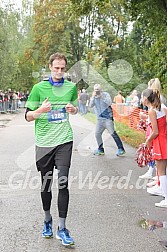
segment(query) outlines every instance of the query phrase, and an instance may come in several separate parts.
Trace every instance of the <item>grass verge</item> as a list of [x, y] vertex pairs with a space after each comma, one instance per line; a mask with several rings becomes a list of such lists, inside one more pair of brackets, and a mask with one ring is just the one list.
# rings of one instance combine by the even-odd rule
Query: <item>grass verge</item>
[[[130, 145], [135, 148], [138, 148], [139, 144], [145, 142], [145, 135], [144, 131], [139, 131], [129, 127], [124, 124], [114, 121], [115, 129], [118, 134], [122, 140], [124, 142]], [[96, 123], [96, 117], [95, 115], [91, 113], [87, 113], [87, 114], [83, 116], [86, 119], [93, 123]]]

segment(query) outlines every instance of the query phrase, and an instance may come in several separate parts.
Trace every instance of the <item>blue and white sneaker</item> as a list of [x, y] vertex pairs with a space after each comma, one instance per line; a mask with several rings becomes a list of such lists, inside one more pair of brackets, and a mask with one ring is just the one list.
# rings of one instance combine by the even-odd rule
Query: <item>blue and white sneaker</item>
[[122, 149], [118, 149], [118, 151], [116, 155], [119, 156], [124, 156], [126, 152], [124, 152], [126, 151]]
[[59, 231], [59, 227], [56, 234], [56, 238], [62, 241], [62, 245], [67, 246], [74, 245], [74, 241], [72, 237], [70, 236], [69, 231], [65, 228], [64, 228], [60, 230]]
[[47, 238], [52, 238], [53, 237], [52, 226], [52, 217], [51, 220], [48, 222], [44, 221], [43, 232], [42, 233], [42, 237]]

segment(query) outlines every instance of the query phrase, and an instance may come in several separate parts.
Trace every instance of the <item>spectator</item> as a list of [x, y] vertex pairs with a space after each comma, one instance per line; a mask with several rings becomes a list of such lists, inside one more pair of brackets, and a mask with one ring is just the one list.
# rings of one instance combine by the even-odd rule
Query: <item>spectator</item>
[[82, 115], [85, 115], [87, 112], [87, 105], [86, 107], [87, 104], [87, 100], [88, 102], [89, 98], [88, 94], [87, 94], [85, 89], [82, 89], [82, 93], [80, 95], [80, 111]]
[[151, 128], [151, 132], [149, 136], [146, 141], [146, 146], [149, 147], [153, 146], [153, 160], [155, 160], [157, 169], [158, 171], [160, 182], [160, 186], [164, 195], [165, 199], [158, 203], [155, 203], [155, 206], [167, 208], [167, 177], [166, 173], [167, 163], [167, 110], [166, 106], [161, 104], [160, 97], [160, 91], [156, 90], [147, 89], [143, 91], [142, 100], [144, 106], [145, 104], [148, 108], [149, 122]]
[[95, 111], [97, 118], [96, 130], [95, 134], [97, 143], [98, 144], [98, 148], [99, 149], [95, 150], [94, 155], [104, 155], [104, 149], [103, 144], [102, 135], [105, 129], [107, 129], [110, 134], [113, 138], [118, 148], [117, 156], [122, 156], [125, 154], [125, 150], [122, 142], [115, 130], [114, 127], [113, 113], [111, 105], [112, 105], [112, 101], [110, 96], [108, 92], [103, 92], [100, 85], [99, 84], [95, 84], [94, 86], [94, 90], [92, 96], [90, 100], [90, 107], [95, 107]]
[[114, 98], [113, 102], [116, 103], [125, 103], [125, 99], [122, 95], [122, 91], [118, 91], [118, 93]]
[[132, 94], [131, 95], [131, 106], [134, 107], [138, 107], [139, 105], [139, 99], [137, 94], [137, 90], [133, 90]]
[[[149, 194], [156, 195], [162, 195], [162, 191], [160, 186], [159, 175], [158, 177], [158, 173], [156, 170], [157, 175], [154, 181], [148, 183], [147, 185], [153, 188], [148, 188], [147, 191]], [[151, 79], [148, 83], [148, 87], [149, 89], [158, 90], [160, 94], [160, 99], [162, 104], [164, 104], [165, 100], [164, 96], [163, 96], [160, 82], [158, 78], [153, 78], [155, 79]], [[154, 162], [150, 162], [148, 165], [148, 171], [144, 174], [140, 176], [140, 178], [147, 179], [153, 178], [152, 177], [155, 167], [155, 160]], [[140, 115], [141, 119], [146, 120], [148, 120], [148, 116], [145, 113], [141, 112], [140, 111]], [[143, 106], [144, 111], [145, 110], [148, 110], [147, 106]], [[149, 124], [148, 126], [148, 131], [149, 129]]]
[[126, 99], [125, 100], [125, 104], [126, 106], [130, 106], [131, 104], [131, 98], [132, 100], [131, 95], [127, 95]]
[[162, 93], [161, 83], [160, 82], [158, 78], [153, 78], [155, 79], [151, 79], [148, 83], [148, 88], [149, 88], [153, 90], [159, 90], [160, 94], [160, 98], [162, 103], [165, 105], [166, 105], [166, 100]]

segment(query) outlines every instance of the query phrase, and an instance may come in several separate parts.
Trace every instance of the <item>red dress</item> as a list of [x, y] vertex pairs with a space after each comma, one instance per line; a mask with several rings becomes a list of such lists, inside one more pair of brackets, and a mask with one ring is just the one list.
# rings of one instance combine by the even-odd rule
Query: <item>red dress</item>
[[153, 160], [156, 160], [167, 159], [167, 126], [166, 117], [165, 115], [157, 119], [158, 129], [158, 136], [152, 141], [153, 145]]

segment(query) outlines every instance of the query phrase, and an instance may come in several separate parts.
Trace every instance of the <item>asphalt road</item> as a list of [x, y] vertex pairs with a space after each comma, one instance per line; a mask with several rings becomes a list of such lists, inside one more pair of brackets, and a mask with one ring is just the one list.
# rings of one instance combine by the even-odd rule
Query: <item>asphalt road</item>
[[[45, 239], [41, 237], [44, 217], [40, 198], [40, 177], [38, 172], [36, 171], [34, 155], [34, 122], [29, 123], [24, 120], [24, 113], [22, 111], [16, 115], [8, 116], [7, 122], [4, 119], [5, 115], [0, 115], [1, 125], [4, 120], [4, 125], [0, 127], [0, 216], [1, 223], [0, 234], [0, 251], [9, 252], [53, 252], [57, 251], [102, 252], [158, 252], [167, 250], [159, 244], [159, 240], [167, 240], [167, 229], [161, 228], [152, 231], [142, 228], [139, 223], [143, 219], [148, 219], [160, 221], [167, 221], [167, 209], [156, 208], [153, 203], [161, 201], [161, 197], [147, 195], [144, 181], [137, 178], [147, 170], [138, 168], [134, 160], [136, 150], [125, 144], [126, 152], [126, 157], [116, 157], [117, 148], [113, 140], [107, 132], [104, 136], [105, 156], [95, 157], [92, 153], [96, 145], [94, 134], [95, 125], [89, 122], [79, 115], [71, 116], [71, 121], [74, 133], [74, 145], [71, 169], [70, 170], [70, 200], [69, 211], [67, 221], [67, 226], [75, 240], [76, 245], [71, 248], [63, 247], [60, 242], [55, 237], [51, 239]], [[53, 190], [52, 210], [51, 208], [54, 224], [54, 234], [57, 228], [58, 213], [57, 208], [57, 177], [55, 172]]]

